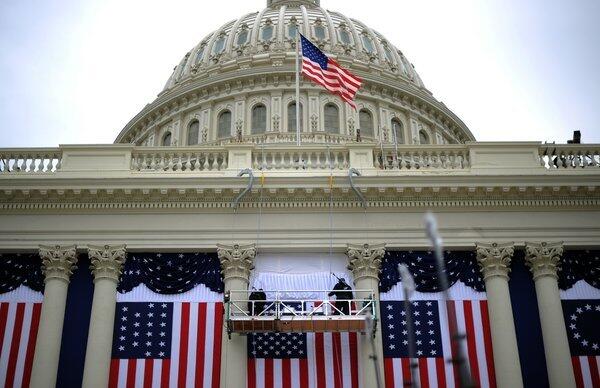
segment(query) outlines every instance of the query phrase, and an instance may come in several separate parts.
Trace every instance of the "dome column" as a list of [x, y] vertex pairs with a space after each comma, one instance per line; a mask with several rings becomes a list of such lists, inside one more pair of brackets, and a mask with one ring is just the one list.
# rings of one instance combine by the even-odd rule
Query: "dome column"
[[126, 245], [112, 246], [106, 245], [104, 246], [88, 246], [88, 253], [91, 260], [91, 267], [94, 278], [94, 290], [89, 331], [86, 351], [82, 386], [85, 388], [104, 387], [108, 386], [109, 373], [113, 338], [114, 319], [115, 315], [117, 286], [126, 256]]
[[[253, 263], [256, 255], [256, 248], [255, 244], [243, 245], [236, 244], [232, 245], [224, 245], [218, 244], [217, 249], [218, 257], [220, 261], [224, 280], [224, 291], [226, 296], [231, 291], [244, 291], [248, 290], [250, 272], [254, 267]], [[247, 337], [240, 335], [232, 335], [230, 339], [225, 325], [222, 332], [222, 346], [220, 386], [223, 388], [246, 387], [247, 371]]]
[[571, 359], [570, 350], [559, 291], [558, 282], [557, 267], [563, 253], [563, 243], [526, 243], [526, 261], [532, 273], [535, 284], [539, 312], [550, 387], [556, 388], [561, 387], [575, 387], [575, 379]]
[[54, 387], [56, 383], [66, 303], [69, 282], [71, 274], [76, 267], [77, 258], [76, 253], [76, 246], [39, 246], [39, 254], [42, 261], [42, 268], [45, 278], [44, 295], [33, 363], [31, 382], [31, 387]]
[[348, 270], [351, 270], [354, 278], [355, 289], [363, 291], [355, 291], [357, 299], [367, 299], [372, 296], [375, 302], [377, 323], [373, 332], [375, 347], [376, 364], [374, 364], [372, 356], [373, 352], [372, 339], [369, 332], [359, 336], [359, 376], [361, 382], [360, 386], [365, 387], [375, 386], [377, 369], [382, 383], [384, 382], [383, 365], [384, 361], [383, 356], [379, 301], [379, 276], [382, 260], [385, 254], [385, 244], [381, 244], [371, 245], [366, 243], [361, 245], [352, 244], [348, 244], [346, 252], [349, 260]]
[[489, 309], [489, 317], [491, 329], [494, 363], [498, 388], [514, 388], [523, 387], [522, 376], [512, 309], [508, 284], [508, 275], [510, 271], [510, 264], [514, 251], [514, 243], [500, 244], [496, 243], [488, 244], [477, 243], [477, 259], [482, 271], [485, 283]]

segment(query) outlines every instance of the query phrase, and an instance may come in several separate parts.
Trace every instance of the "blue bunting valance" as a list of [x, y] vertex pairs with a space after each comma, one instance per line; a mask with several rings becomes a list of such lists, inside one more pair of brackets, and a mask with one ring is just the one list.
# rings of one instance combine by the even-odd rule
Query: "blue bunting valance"
[[572, 287], [577, 282], [584, 279], [588, 284], [600, 290], [600, 251], [581, 250], [577, 251], [564, 251], [558, 272], [559, 280], [559, 286], [561, 290], [566, 290]]
[[44, 286], [44, 276], [41, 267], [41, 260], [38, 254], [0, 254], [0, 294], [6, 293], [14, 290], [23, 285], [24, 285], [35, 291], [43, 292]]
[[122, 293], [128, 292], [142, 283], [154, 292], [161, 294], [177, 294], [187, 292], [199, 284], [203, 284], [212, 291], [223, 293], [223, 282], [220, 271], [220, 264], [216, 253], [129, 253], [120, 281], [118, 290]]
[[[398, 272], [398, 264], [406, 264], [414, 278], [417, 291], [422, 292], [439, 292], [441, 289], [438, 283], [438, 276], [433, 252], [413, 251], [388, 251], [385, 256], [382, 265], [379, 288], [380, 292], [387, 292], [391, 290], [393, 286], [400, 282], [400, 276]], [[473, 251], [446, 251], [445, 258], [446, 272], [450, 286], [454, 285], [458, 280], [477, 291], [485, 291], [485, 285], [476, 260], [476, 253]]]

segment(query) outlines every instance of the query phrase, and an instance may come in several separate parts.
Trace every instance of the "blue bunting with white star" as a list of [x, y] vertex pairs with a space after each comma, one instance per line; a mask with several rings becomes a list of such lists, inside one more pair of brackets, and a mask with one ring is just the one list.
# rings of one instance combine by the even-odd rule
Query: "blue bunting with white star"
[[600, 251], [582, 250], [574, 250], [572, 251], [565, 251], [560, 262], [558, 274], [559, 278], [559, 286], [561, 290], [566, 290], [571, 288], [578, 281], [583, 280], [595, 288], [600, 289]]
[[42, 292], [44, 288], [44, 276], [41, 267], [41, 260], [38, 254], [0, 254], [0, 294], [6, 293], [14, 290], [23, 285], [24, 285], [35, 291]]
[[[414, 278], [417, 291], [429, 293], [442, 291], [439, 284], [435, 258], [433, 252], [417, 251], [387, 251], [382, 264], [379, 289], [381, 293], [389, 292], [394, 286], [400, 282], [400, 276], [398, 269], [398, 264], [405, 264], [408, 268]], [[448, 280], [449, 286], [454, 285], [458, 280], [477, 291], [485, 291], [485, 285], [478, 265], [476, 259], [476, 253], [472, 251], [448, 251], [444, 253], [446, 273]]]
[[223, 282], [220, 270], [220, 264], [216, 253], [130, 253], [125, 263], [125, 267], [119, 283], [119, 293], [127, 293], [142, 283], [155, 293], [162, 294], [179, 294], [189, 291], [198, 285], [203, 284], [212, 291], [219, 293], [223, 293]]

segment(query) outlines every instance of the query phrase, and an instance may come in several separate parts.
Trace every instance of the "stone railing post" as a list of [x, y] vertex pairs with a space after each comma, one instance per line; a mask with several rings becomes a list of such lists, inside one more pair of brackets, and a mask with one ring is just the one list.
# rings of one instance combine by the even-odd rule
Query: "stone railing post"
[[[379, 295], [379, 275], [382, 261], [385, 254], [385, 244], [379, 244], [375, 245], [365, 244], [360, 245], [352, 244], [348, 244], [346, 252], [349, 260], [348, 269], [352, 271], [356, 290], [370, 290], [368, 291], [356, 292], [356, 297], [365, 299], [371, 296], [370, 293], [372, 290], [376, 305], [376, 316], [379, 321], [376, 327], [375, 336], [377, 367], [383, 384], [384, 375], [381, 325]], [[376, 370], [372, 359], [373, 351], [371, 340], [368, 334], [359, 336], [359, 345], [360, 349], [359, 376], [361, 376], [361, 387], [367, 387], [375, 386], [376, 376]]]
[[514, 251], [514, 243], [500, 244], [495, 243], [489, 244], [477, 243], [477, 259], [482, 271], [485, 283], [489, 309], [489, 317], [491, 329], [495, 371], [498, 387], [514, 388], [523, 387], [521, 370], [511, 303], [508, 284], [508, 275], [510, 271], [510, 264]]
[[[220, 261], [224, 280], [224, 291], [226, 295], [230, 291], [243, 291], [248, 290], [249, 280], [251, 271], [254, 267], [253, 263], [256, 255], [256, 248], [255, 244], [243, 245], [236, 244], [231, 246], [218, 244], [217, 249], [218, 257]], [[224, 325], [222, 334], [221, 379], [221, 388], [246, 387], [247, 363], [247, 337], [239, 335], [232, 335], [230, 339], [226, 328]], [[240, 293], [234, 296], [241, 297]]]
[[40, 321], [36, 343], [31, 380], [31, 387], [46, 387], [51, 388], [55, 386], [56, 382], [67, 296], [69, 282], [72, 272], [76, 267], [77, 258], [76, 251], [76, 246], [39, 246], [39, 254], [42, 261], [42, 268], [45, 278], [44, 296], [42, 306]]
[[526, 243], [526, 261], [531, 270], [535, 284], [539, 312], [549, 380], [550, 386], [554, 388], [565, 387], [575, 387], [575, 380], [571, 360], [570, 350], [559, 291], [558, 282], [557, 267], [563, 253], [563, 243]]
[[88, 246], [88, 252], [91, 262], [91, 267], [94, 278], [94, 292], [87, 346], [86, 351], [82, 386], [85, 388], [104, 387], [108, 386], [108, 382], [112, 347], [114, 320], [115, 315], [117, 286], [126, 257], [126, 245], [112, 246], [106, 245], [104, 246]]

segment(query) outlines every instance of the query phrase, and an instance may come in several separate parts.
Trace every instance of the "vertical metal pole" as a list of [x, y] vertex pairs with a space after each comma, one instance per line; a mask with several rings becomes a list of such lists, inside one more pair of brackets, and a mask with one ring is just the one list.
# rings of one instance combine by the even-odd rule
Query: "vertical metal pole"
[[297, 146], [301, 146], [300, 116], [300, 45], [299, 40], [300, 42], [299, 35], [300, 33], [297, 27], [296, 36], [296, 124], [297, 142]]

